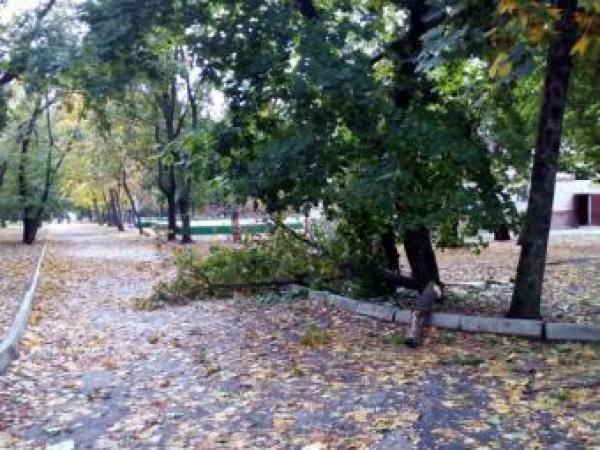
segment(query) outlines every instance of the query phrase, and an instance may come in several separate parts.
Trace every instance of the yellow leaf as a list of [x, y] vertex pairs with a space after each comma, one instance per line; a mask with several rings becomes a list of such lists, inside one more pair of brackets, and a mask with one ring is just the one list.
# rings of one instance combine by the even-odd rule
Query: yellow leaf
[[571, 49], [570, 54], [573, 55], [579, 54], [583, 56], [586, 52], [590, 43], [590, 39], [587, 35], [583, 35], [573, 46]]
[[509, 57], [507, 53], [501, 52], [496, 58], [493, 64], [489, 70], [490, 76], [495, 77], [501, 78], [505, 77], [510, 73], [512, 66], [509, 60]]
[[559, 8], [553, 7], [549, 7], [548, 9], [547, 7], [547, 12], [553, 19], [557, 19], [559, 18], [561, 13], [561, 9]]
[[517, 1], [515, 0], [501, 0], [498, 5], [498, 11], [503, 14], [506, 13], [510, 13], [516, 9], [517, 7]]
[[360, 423], [364, 423], [368, 421], [368, 412], [364, 410], [356, 410], [358, 411], [354, 411], [349, 414], [351, 418], [355, 421]]
[[490, 406], [497, 412], [501, 414], [505, 414], [509, 413], [511, 409], [509, 405], [506, 403], [502, 401], [499, 400], [495, 400]]
[[528, 38], [531, 44], [534, 45], [538, 44], [544, 37], [547, 33], [546, 29], [541, 25], [536, 25], [531, 27], [527, 30], [528, 36]]

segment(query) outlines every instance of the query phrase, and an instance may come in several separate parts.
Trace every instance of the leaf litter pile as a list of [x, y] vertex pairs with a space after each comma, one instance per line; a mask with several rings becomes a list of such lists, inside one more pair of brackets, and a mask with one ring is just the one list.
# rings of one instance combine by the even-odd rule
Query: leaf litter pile
[[[479, 253], [466, 249], [449, 249], [437, 252], [441, 278], [449, 284], [450, 300], [441, 308], [447, 311], [470, 314], [501, 316], [508, 312], [520, 249], [513, 240], [509, 242], [493, 242]], [[542, 298], [542, 315], [544, 319], [560, 322], [600, 323], [600, 236], [595, 235], [551, 237]]]
[[33, 271], [43, 246], [44, 229], [40, 230], [40, 238], [37, 243], [31, 246], [24, 245], [20, 242], [22, 230], [17, 227], [8, 227], [0, 230], [0, 340], [4, 337], [12, 323], [23, 297], [29, 286]]
[[404, 328], [326, 308], [321, 303], [285, 296], [264, 301], [241, 299], [195, 303], [148, 312], [132, 308], [136, 298], [149, 294], [154, 283], [169, 274], [162, 253], [146, 240], [95, 227], [74, 227], [54, 231], [32, 318], [19, 359], [0, 378], [0, 448], [88, 448], [194, 448], [199, 449], [262, 448], [338, 449], [443, 448], [592, 448], [600, 442], [598, 431], [600, 416], [600, 359], [598, 345], [548, 344], [490, 335], [454, 333], [431, 329], [423, 346], [416, 351], [403, 346]]

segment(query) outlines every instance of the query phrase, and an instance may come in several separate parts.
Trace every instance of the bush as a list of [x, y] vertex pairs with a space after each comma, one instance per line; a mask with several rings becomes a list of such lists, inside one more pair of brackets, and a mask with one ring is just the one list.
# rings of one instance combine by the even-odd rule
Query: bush
[[173, 257], [177, 276], [171, 281], [158, 283], [151, 297], [137, 302], [136, 306], [141, 309], [154, 309], [165, 304], [184, 304], [194, 299], [204, 299], [230, 296], [234, 291], [252, 295], [291, 283], [300, 283], [312, 285], [322, 285], [325, 280], [335, 279], [336, 264], [313, 247], [297, 238], [281, 231], [273, 234], [270, 239], [261, 239], [248, 240], [238, 247], [216, 246], [212, 247], [208, 256], [198, 255], [192, 248], [177, 252]]

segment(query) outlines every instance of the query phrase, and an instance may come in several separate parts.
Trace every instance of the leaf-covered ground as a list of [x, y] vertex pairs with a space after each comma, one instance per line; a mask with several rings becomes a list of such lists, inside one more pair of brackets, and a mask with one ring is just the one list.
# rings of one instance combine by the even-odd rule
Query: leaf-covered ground
[[32, 246], [26, 246], [21, 243], [21, 227], [0, 228], [0, 340], [4, 337], [14, 318], [24, 294], [28, 289], [33, 270], [36, 264], [43, 245], [44, 229], [40, 230], [40, 240]]
[[[600, 323], [600, 234], [585, 234], [552, 236], [550, 243], [542, 302], [542, 315], [545, 319], [563, 322], [587, 322]], [[450, 249], [438, 252], [438, 260], [443, 281], [449, 283], [449, 291], [453, 294], [451, 300], [442, 308], [454, 312], [488, 315], [503, 315], [508, 311], [520, 248], [515, 241], [503, 243], [493, 242], [479, 254], [467, 249]], [[464, 286], [463, 282], [490, 282], [483, 286]]]
[[402, 346], [402, 327], [355, 316], [307, 300], [286, 298], [240, 299], [198, 303], [143, 313], [131, 307], [135, 298], [149, 294], [152, 284], [167, 273], [162, 254], [148, 241], [91, 226], [65, 226], [54, 229], [34, 311], [21, 356], [0, 379], [0, 448], [33, 449], [55, 443], [74, 444], [79, 448], [193, 448], [200, 449], [261, 448], [349, 449], [354, 448], [396, 449], [413, 448], [593, 448], [600, 440], [597, 429], [600, 421], [600, 355], [598, 346], [574, 344], [542, 344], [525, 340], [431, 330], [424, 346], [416, 351]]

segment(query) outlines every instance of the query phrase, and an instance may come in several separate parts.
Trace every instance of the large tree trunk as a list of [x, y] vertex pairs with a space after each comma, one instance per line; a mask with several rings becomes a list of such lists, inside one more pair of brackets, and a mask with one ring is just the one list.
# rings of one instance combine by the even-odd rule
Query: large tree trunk
[[423, 226], [416, 227], [407, 229], [404, 234], [404, 246], [406, 254], [411, 270], [413, 279], [415, 280], [420, 291], [424, 289], [428, 284], [432, 282], [438, 285], [441, 285], [435, 254], [431, 241], [429, 230]]
[[536, 319], [540, 317], [541, 298], [546, 256], [551, 220], [557, 168], [561, 139], [562, 125], [572, 64], [571, 49], [577, 38], [577, 32], [574, 14], [577, 6], [577, 0], [559, 0], [558, 5], [562, 12], [556, 28], [557, 33], [550, 45], [544, 84], [543, 98], [534, 157], [529, 198], [524, 227], [520, 236], [521, 250], [512, 300], [508, 316], [511, 317]]
[[30, 245], [34, 243], [36, 238], [40, 223], [39, 222], [36, 217], [29, 217], [25, 216], [23, 219], [23, 243]]

